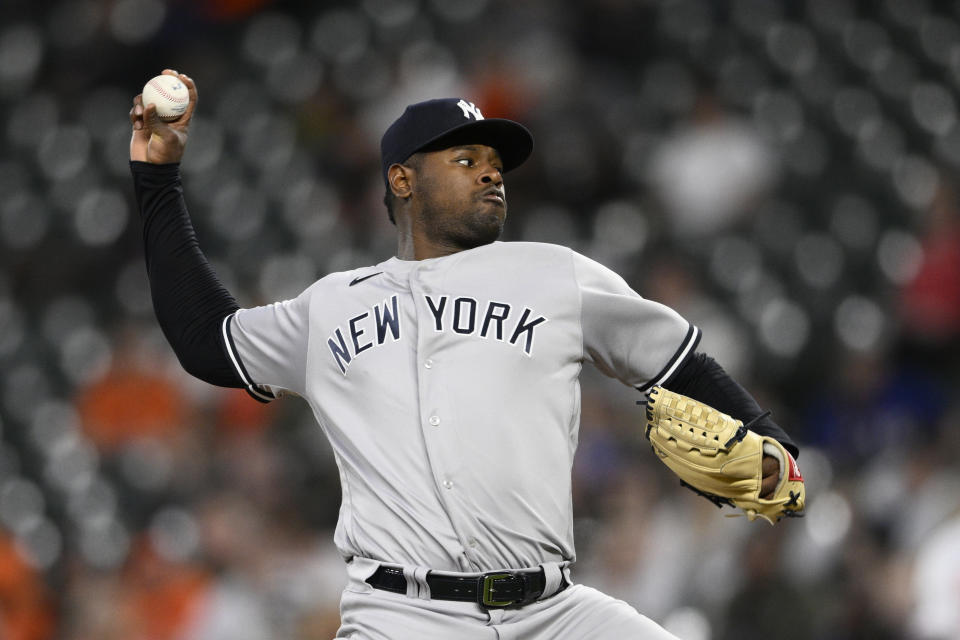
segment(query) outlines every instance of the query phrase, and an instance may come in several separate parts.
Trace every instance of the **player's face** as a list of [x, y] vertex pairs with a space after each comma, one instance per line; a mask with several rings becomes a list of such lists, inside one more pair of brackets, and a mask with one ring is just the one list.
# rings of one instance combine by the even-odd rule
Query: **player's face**
[[431, 242], [460, 249], [467, 249], [493, 242], [500, 237], [506, 216], [507, 206], [502, 175], [503, 164], [496, 150], [486, 145], [465, 145], [424, 153], [412, 192], [416, 206], [414, 223]]

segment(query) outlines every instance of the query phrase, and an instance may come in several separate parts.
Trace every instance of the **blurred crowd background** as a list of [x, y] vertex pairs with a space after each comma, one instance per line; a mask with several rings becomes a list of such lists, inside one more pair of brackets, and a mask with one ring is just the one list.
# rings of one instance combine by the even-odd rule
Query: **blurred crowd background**
[[505, 238], [564, 243], [620, 272], [641, 294], [669, 304], [703, 328], [705, 349], [750, 390], [799, 443], [808, 489], [808, 516], [773, 527], [731, 518], [680, 486], [643, 443], [635, 392], [590, 370], [584, 372], [582, 428], [574, 475], [578, 560], [573, 577], [622, 598], [685, 639], [960, 639], [960, 349], [960, 220], [957, 185], [960, 157], [960, 2], [923, 0], [361, 0], [350, 2], [240, 0], [2, 0], [0, 12], [0, 638], [6, 640], [310, 640], [334, 636], [345, 569], [330, 541], [340, 499], [334, 460], [305, 403], [293, 399], [263, 407], [241, 392], [211, 388], [181, 372], [153, 319], [127, 159], [130, 101], [150, 77], [170, 67], [194, 77], [201, 97], [183, 169], [188, 202], [205, 252], [244, 307], [294, 296], [321, 274], [379, 262], [396, 249], [378, 171], [378, 137], [407, 103], [431, 97], [465, 96], [490, 115], [526, 122], [537, 138], [534, 157], [507, 178], [510, 214]]

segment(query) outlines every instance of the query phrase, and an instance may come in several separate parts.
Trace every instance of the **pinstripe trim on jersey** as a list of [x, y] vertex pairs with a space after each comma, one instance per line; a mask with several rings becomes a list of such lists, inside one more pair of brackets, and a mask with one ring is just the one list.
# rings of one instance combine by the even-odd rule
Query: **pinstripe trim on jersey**
[[690, 354], [694, 351], [700, 340], [701, 336], [701, 332], [698, 327], [690, 323], [688, 331], [680, 346], [664, 368], [655, 376], [644, 385], [635, 387], [641, 392], [645, 392], [654, 386], [661, 385], [669, 379], [686, 358]]
[[266, 403], [270, 402], [277, 397], [263, 386], [253, 383], [241, 360], [240, 359], [232, 336], [231, 327], [231, 323], [235, 312], [224, 318], [222, 325], [222, 333], [225, 346], [228, 354], [249, 395], [259, 402]]

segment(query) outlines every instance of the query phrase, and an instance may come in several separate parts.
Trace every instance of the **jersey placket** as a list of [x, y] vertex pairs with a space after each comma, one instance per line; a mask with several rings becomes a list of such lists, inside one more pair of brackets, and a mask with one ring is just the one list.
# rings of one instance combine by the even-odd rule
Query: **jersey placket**
[[[410, 275], [410, 287], [417, 315], [418, 336], [417, 340], [418, 376], [418, 388], [420, 404], [420, 425], [428, 455], [428, 460], [442, 504], [462, 548], [462, 552], [472, 565], [479, 564], [474, 552], [477, 544], [465, 532], [472, 529], [468, 505], [458, 483], [463, 453], [456, 434], [456, 419], [450, 395], [444, 383], [445, 377], [454, 374], [448, 370], [442, 354], [444, 333], [436, 328], [436, 322], [425, 301], [425, 295], [434, 292], [429, 282], [436, 266], [413, 269]], [[473, 566], [465, 565], [462, 570], [474, 570]]]

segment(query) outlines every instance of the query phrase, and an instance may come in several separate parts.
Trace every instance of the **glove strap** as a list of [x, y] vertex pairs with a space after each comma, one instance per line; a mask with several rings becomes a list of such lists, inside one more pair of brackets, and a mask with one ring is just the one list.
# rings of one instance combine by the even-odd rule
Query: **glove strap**
[[754, 424], [772, 414], [771, 411], [767, 410], [760, 415], [755, 417], [746, 424], [739, 427], [737, 431], [724, 445], [725, 448], [743, 440], [746, 436], [747, 433]]
[[772, 412], [769, 410], [767, 410], [758, 416], [750, 420], [744, 427], [747, 429], [749, 429], [755, 424], [759, 421], [771, 415]]

